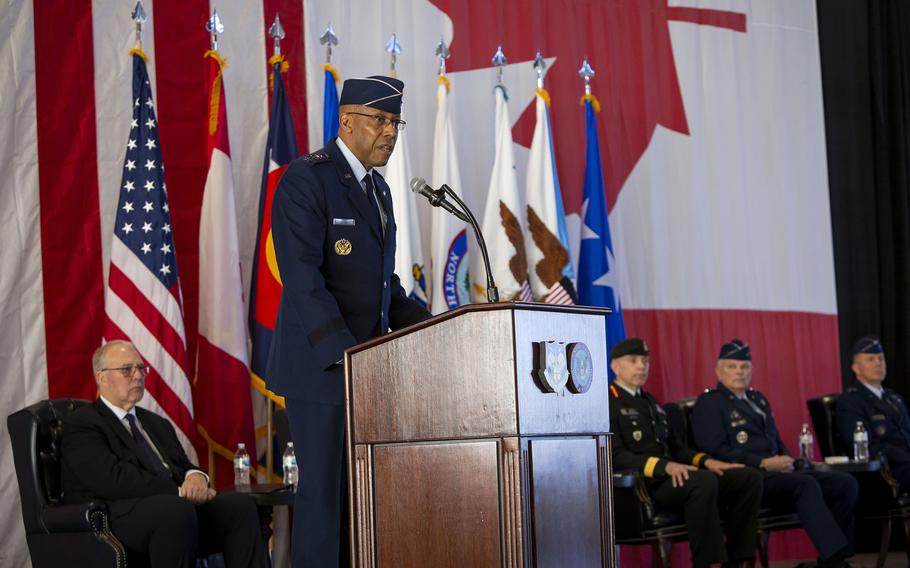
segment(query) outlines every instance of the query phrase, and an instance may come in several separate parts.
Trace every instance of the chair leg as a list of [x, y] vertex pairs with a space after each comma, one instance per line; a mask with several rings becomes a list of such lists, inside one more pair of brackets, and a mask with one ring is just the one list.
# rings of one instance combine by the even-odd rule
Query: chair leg
[[908, 564], [910, 564], [910, 514], [904, 512], [902, 516], [902, 522], [905, 535], [905, 545], [906, 553], [908, 557]]
[[768, 550], [770, 538], [770, 531], [759, 531], [758, 539], [757, 546], [758, 544], [759, 563], [762, 568], [769, 568]]
[[876, 563], [876, 568], [883, 568], [884, 565], [887, 559], [890, 541], [891, 521], [890, 519], [885, 519], [881, 521], [881, 526], [880, 545], [879, 552]]
[[668, 539], [659, 539], [659, 540], [652, 542], [652, 568], [669, 568], [671, 564], [672, 541]]

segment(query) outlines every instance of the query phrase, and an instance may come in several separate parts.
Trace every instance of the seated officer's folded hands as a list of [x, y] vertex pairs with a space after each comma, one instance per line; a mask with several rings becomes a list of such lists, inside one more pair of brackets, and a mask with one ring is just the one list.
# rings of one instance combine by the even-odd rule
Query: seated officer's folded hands
[[207, 502], [214, 498], [216, 493], [214, 489], [209, 488], [207, 479], [204, 475], [197, 473], [190, 473], [185, 479], [183, 483], [178, 489], [178, 495], [188, 500], [195, 505], [199, 505]]
[[760, 468], [770, 472], [794, 472], [794, 459], [788, 455], [778, 455], [764, 458], [760, 461]]
[[726, 462], [712, 458], [708, 458], [703, 464], [706, 469], [719, 476], [722, 476], [725, 470], [745, 467], [743, 464]]
[[698, 468], [694, 466], [675, 462], [669, 462], [665, 469], [667, 475], [671, 477], [673, 487], [682, 487], [685, 482], [689, 479], [689, 471], [698, 471]]

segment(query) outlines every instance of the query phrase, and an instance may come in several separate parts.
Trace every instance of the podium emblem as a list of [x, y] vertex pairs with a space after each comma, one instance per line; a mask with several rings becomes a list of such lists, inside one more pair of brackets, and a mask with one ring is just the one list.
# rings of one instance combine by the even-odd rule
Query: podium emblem
[[538, 342], [538, 353], [539, 363], [535, 372], [538, 384], [544, 392], [558, 393], [562, 394], [569, 378], [566, 354], [566, 343], [553, 341]]
[[570, 343], [567, 348], [568, 372], [569, 372], [568, 387], [571, 392], [578, 394], [582, 394], [588, 391], [593, 381], [593, 360], [589, 349], [584, 343], [580, 342]]

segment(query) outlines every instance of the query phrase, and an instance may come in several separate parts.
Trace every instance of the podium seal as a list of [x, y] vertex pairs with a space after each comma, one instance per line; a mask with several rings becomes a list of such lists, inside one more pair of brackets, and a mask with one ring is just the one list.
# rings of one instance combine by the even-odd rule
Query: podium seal
[[580, 342], [570, 343], [567, 348], [567, 356], [569, 377], [567, 385], [570, 391], [577, 394], [581, 394], [588, 391], [593, 381], [593, 360], [589, 349], [584, 343]]

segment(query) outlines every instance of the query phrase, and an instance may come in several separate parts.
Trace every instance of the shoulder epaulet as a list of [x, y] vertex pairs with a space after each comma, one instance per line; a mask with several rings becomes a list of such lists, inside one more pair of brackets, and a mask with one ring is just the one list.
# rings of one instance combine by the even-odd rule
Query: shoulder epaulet
[[314, 164], [323, 162], [331, 160], [331, 158], [327, 152], [321, 150], [316, 152], [305, 155], [300, 158], [304, 163], [310, 164]]
[[609, 390], [613, 398], [619, 399], [620, 398], [620, 394], [618, 390], [614, 385], [610, 385]]

